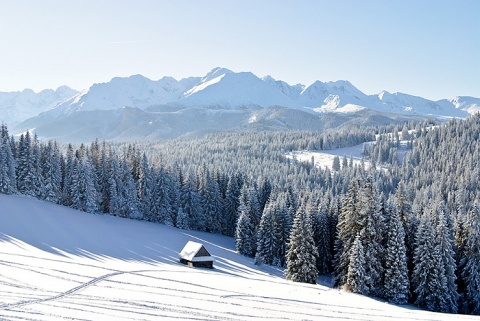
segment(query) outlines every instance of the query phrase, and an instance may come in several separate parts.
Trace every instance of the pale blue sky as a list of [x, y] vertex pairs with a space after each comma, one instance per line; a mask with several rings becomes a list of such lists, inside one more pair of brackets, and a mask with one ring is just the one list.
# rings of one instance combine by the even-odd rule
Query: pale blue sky
[[317, 79], [323, 81], [348, 80], [367, 94], [374, 94], [384, 90], [392, 92], [404, 92], [432, 99], [451, 98], [457, 95], [480, 96], [480, 0], [401, 0], [297, 1], [269, 0], [218, 1], [104, 0], [15, 0], [0, 0], [0, 91], [54, 88], [64, 84], [77, 89], [84, 89], [97, 82], [105, 82], [116, 76], [142, 74], [155, 80], [165, 76], [172, 76], [178, 79], [189, 76], [202, 76], [218, 65], [237, 71], [251, 71], [261, 78], [268, 74], [291, 84], [300, 83], [308, 85]]

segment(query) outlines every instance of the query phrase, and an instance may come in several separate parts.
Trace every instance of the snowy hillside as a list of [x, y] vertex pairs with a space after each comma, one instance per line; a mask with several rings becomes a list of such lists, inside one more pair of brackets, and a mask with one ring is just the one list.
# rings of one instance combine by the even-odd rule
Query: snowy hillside
[[[184, 319], [207, 320], [325, 320], [329, 319], [374, 320], [475, 320], [475, 317], [426, 312], [410, 306], [396, 306], [362, 296], [339, 291], [328, 287], [328, 280], [320, 278], [318, 286], [285, 281], [280, 270], [265, 265], [259, 267], [252, 264], [252, 260], [235, 253], [233, 239], [223, 236], [176, 229], [162, 225], [107, 216], [88, 214], [21, 196], [7, 196], [0, 193], [0, 320], [25, 320], [163, 320]], [[193, 269], [178, 263], [178, 254], [189, 239], [203, 243], [214, 259], [214, 269]]]

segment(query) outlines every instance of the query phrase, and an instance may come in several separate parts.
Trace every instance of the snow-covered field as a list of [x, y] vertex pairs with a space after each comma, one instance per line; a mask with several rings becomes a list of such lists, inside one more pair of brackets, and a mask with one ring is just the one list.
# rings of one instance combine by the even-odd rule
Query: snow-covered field
[[[354, 165], [360, 165], [361, 163], [363, 147], [364, 144], [369, 144], [372, 142], [364, 143], [350, 147], [335, 149], [331, 150], [313, 151], [296, 151], [288, 153], [286, 156], [289, 159], [294, 159], [301, 162], [312, 162], [312, 156], [315, 166], [324, 169], [327, 167], [331, 169], [335, 156], [339, 156], [341, 163], [344, 156], [346, 156], [349, 163], [352, 158]], [[369, 168], [370, 164], [366, 160], [365, 167]]]
[[[340, 159], [341, 164], [344, 156], [346, 156], [349, 164], [351, 160], [354, 166], [360, 166], [362, 162], [362, 158], [363, 146], [373, 144], [376, 142], [366, 142], [354, 146], [329, 150], [316, 151], [316, 150], [311, 151], [307, 150], [290, 152], [286, 154], [287, 159], [311, 163], [313, 158], [314, 166], [323, 169], [328, 168], [332, 169], [333, 161], [337, 155]], [[405, 140], [399, 142], [400, 143], [398, 150], [398, 157], [400, 162], [402, 162], [408, 150], [407, 146], [409, 141]], [[364, 165], [366, 169], [369, 169], [371, 165], [369, 161], [364, 160]]]
[[[161, 225], [107, 216], [88, 214], [21, 196], [0, 195], [0, 320], [157, 320], [161, 319], [220, 320], [327, 320], [479, 320], [475, 317], [432, 313], [409, 306], [395, 306], [382, 301], [340, 291], [326, 286], [328, 279], [318, 279], [323, 285], [313, 285], [294, 283], [284, 280], [281, 270], [267, 266], [254, 266], [254, 260], [235, 254], [233, 238], [205, 233], [181, 230]], [[213, 270], [188, 267], [178, 263], [178, 254], [188, 240], [202, 242], [215, 259]]]

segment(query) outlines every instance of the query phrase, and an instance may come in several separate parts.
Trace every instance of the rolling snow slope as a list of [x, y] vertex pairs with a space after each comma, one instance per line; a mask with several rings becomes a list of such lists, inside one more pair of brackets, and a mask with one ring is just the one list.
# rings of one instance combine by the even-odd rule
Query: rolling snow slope
[[[233, 238], [223, 236], [183, 230], [156, 224], [107, 216], [88, 214], [22, 196], [9, 196], [0, 194], [0, 320], [173, 320], [180, 319], [203, 320], [448, 320], [476, 320], [476, 317], [432, 313], [409, 306], [400, 307], [366, 297], [331, 289], [327, 286], [295, 283], [284, 280], [280, 269], [267, 266], [254, 266], [251, 259], [235, 254]], [[213, 269], [192, 269], [178, 263], [178, 253], [188, 240], [203, 242], [215, 260]], [[319, 282], [329, 283], [320, 278]]]

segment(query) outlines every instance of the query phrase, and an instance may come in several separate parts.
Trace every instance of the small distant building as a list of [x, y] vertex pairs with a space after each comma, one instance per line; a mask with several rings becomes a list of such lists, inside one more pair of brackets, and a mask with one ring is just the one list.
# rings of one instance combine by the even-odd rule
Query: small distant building
[[197, 242], [189, 241], [180, 253], [180, 262], [191, 267], [200, 267], [213, 268], [213, 259], [210, 254], [202, 244]]

